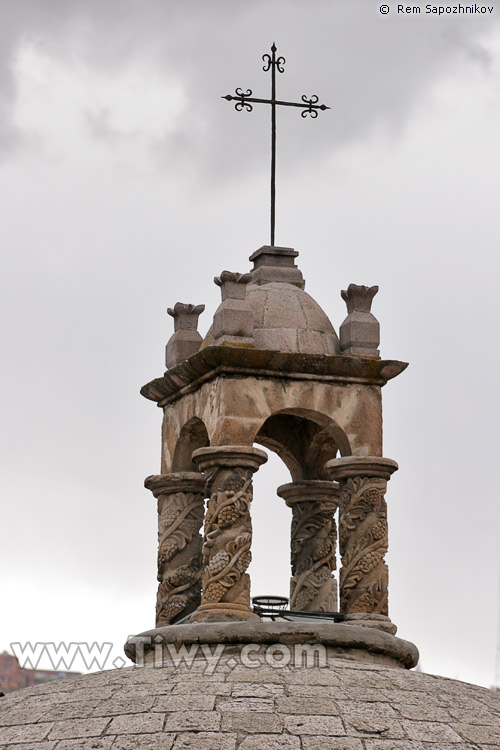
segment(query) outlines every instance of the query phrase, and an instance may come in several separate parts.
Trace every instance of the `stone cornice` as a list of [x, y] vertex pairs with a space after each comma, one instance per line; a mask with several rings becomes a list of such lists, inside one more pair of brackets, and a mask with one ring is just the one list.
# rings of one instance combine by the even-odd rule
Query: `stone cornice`
[[382, 360], [364, 357], [337, 355], [330, 356], [251, 349], [237, 346], [211, 346], [201, 350], [176, 366], [166, 371], [162, 377], [153, 380], [142, 387], [140, 394], [162, 406], [175, 401], [187, 393], [197, 390], [202, 384], [219, 376], [260, 376], [283, 379], [309, 380], [325, 382], [354, 383], [382, 386], [405, 370], [408, 363], [391, 360]]

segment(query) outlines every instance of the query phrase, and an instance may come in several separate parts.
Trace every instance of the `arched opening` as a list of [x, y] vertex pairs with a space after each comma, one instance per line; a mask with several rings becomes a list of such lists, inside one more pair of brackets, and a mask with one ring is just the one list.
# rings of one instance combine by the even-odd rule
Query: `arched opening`
[[330, 418], [311, 410], [287, 409], [274, 414], [266, 420], [257, 433], [255, 441], [270, 450], [268, 463], [262, 466], [254, 476], [254, 501], [252, 505], [253, 532], [252, 559], [250, 570], [252, 585], [252, 595], [280, 595], [289, 596], [291, 571], [290, 564], [290, 552], [292, 512], [283, 499], [276, 495], [276, 490], [281, 484], [296, 483], [309, 480], [330, 480], [324, 468], [326, 462], [338, 455], [351, 455], [351, 448], [346, 433]]
[[172, 472], [185, 472], [190, 471], [197, 472], [198, 468], [192, 460], [192, 455], [195, 450], [199, 448], [208, 446], [210, 442], [205, 425], [202, 420], [197, 417], [193, 417], [183, 426], [175, 449], [172, 467]]
[[317, 412], [303, 409], [286, 409], [273, 415], [266, 420], [255, 437], [256, 442], [277, 453], [288, 468], [294, 482], [310, 479], [329, 479], [324, 470], [325, 462], [339, 455], [351, 455], [351, 448], [345, 432], [330, 418]]

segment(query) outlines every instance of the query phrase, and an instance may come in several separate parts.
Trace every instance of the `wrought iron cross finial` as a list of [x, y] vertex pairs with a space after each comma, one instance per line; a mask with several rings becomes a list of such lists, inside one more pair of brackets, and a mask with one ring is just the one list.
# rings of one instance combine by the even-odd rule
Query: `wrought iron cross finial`
[[250, 113], [253, 109], [252, 103], [271, 104], [271, 246], [275, 245], [275, 187], [276, 165], [276, 105], [298, 107], [302, 109], [301, 116], [304, 118], [309, 116], [316, 119], [319, 110], [323, 111], [331, 108], [319, 103], [318, 96], [314, 95], [309, 98], [305, 95], [301, 96], [303, 102], [289, 102], [276, 99], [276, 69], [280, 73], [284, 73], [285, 58], [281, 56], [276, 57], [277, 48], [274, 42], [271, 47], [271, 55], [265, 54], [261, 57], [265, 64], [263, 68], [264, 72], [271, 71], [271, 99], [265, 99], [253, 97], [251, 88], [244, 91], [240, 88], [235, 88], [235, 95], [227, 95], [222, 98], [228, 101], [236, 101], [235, 108], [238, 111], [246, 110]]

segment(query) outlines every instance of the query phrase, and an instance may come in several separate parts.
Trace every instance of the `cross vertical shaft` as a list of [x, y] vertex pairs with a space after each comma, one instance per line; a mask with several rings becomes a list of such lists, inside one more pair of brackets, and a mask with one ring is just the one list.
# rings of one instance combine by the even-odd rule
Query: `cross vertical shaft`
[[272, 53], [271, 64], [271, 246], [275, 246], [275, 188], [276, 166], [276, 54], [276, 47], [274, 42], [271, 49]]

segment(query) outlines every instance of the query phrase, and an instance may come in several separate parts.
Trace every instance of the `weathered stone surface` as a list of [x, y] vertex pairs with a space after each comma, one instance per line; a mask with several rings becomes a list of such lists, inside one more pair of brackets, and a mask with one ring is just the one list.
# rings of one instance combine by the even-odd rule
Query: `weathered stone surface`
[[[173, 471], [176, 450], [184, 427], [196, 420], [206, 428], [207, 445], [251, 445], [255, 442], [261, 443], [261, 436], [275, 414], [287, 414], [288, 423], [273, 437], [284, 452], [289, 450], [288, 439], [294, 432], [298, 441], [291, 467], [293, 482], [308, 479], [329, 479], [326, 474], [308, 475], [308, 465], [310, 441], [304, 427], [309, 426], [315, 435], [322, 431], [331, 443], [330, 453], [321, 457], [322, 463], [318, 470], [322, 473], [325, 461], [335, 456], [339, 450], [344, 455], [354, 452], [364, 455], [380, 455], [382, 448], [381, 392], [378, 386], [321, 381], [317, 382], [281, 377], [282, 373], [270, 378], [268, 373], [259, 378], [249, 374], [239, 375], [229, 368], [220, 379], [203, 383], [198, 391], [188, 393], [180, 400], [165, 406], [163, 438], [162, 475]], [[306, 422], [297, 422], [303, 414], [311, 418]], [[226, 351], [235, 352], [228, 347]]]
[[388, 544], [387, 505], [384, 497], [388, 478], [398, 467], [394, 461], [377, 457], [356, 457], [350, 456], [328, 461], [326, 467], [332, 479], [339, 479], [340, 491], [339, 534], [342, 563], [340, 574], [340, 599], [341, 611], [347, 613], [363, 613], [388, 616], [388, 570], [385, 560]]
[[308, 716], [290, 716], [286, 715], [284, 719], [285, 728], [291, 734], [304, 736], [321, 734], [329, 736], [341, 736], [346, 734], [341, 718], [338, 716], [312, 715]]
[[50, 732], [49, 739], [59, 739], [85, 737], [99, 737], [104, 731], [110, 722], [109, 718], [89, 718], [87, 719], [74, 719], [55, 722]]
[[203, 522], [204, 508], [204, 479], [201, 474], [192, 472], [182, 472], [169, 474], [149, 476], [145, 481], [145, 486], [152, 491], [158, 502], [158, 579], [159, 583], [156, 608], [156, 626], [165, 625], [184, 617], [197, 608], [201, 601], [201, 585], [202, 563], [201, 557], [202, 539], [200, 531]]
[[383, 738], [404, 738], [406, 734], [398, 720], [398, 715], [390, 705], [385, 703], [372, 703], [350, 702], [344, 704], [342, 711], [346, 728], [349, 727], [348, 733], [354, 735], [366, 737], [371, 735]]
[[224, 734], [208, 732], [184, 733], [177, 734], [173, 750], [235, 750], [236, 746], [236, 734]]
[[239, 747], [239, 750], [266, 750], [300, 750], [300, 739], [296, 737], [268, 734], [259, 734], [245, 738]]
[[[500, 746], [500, 695], [479, 687], [439, 677], [389, 667], [365, 664], [331, 656], [325, 669], [296, 669], [291, 666], [282, 669], [234, 667], [230, 672], [224, 664], [210, 676], [197, 669], [207, 665], [201, 655], [190, 670], [185, 664], [172, 668], [131, 668], [86, 675], [9, 694], [0, 700], [0, 721], [17, 713], [17, 725], [0, 725], [0, 750], [136, 750], [238, 750], [242, 747], [252, 750], [446, 750], [493, 750]], [[53, 713], [58, 707], [75, 703], [85, 714], [96, 699], [95, 710], [107, 713], [106, 705], [122, 710], [136, 695], [136, 712], [102, 717], [77, 716], [59, 721], [46, 721], [45, 716]], [[151, 709], [146, 706], [146, 697], [153, 701]], [[233, 627], [252, 623], [229, 623]], [[376, 636], [387, 637], [384, 633], [373, 631]], [[460, 716], [452, 716], [460, 705]], [[480, 710], [482, 723], [477, 723]]]
[[[401, 725], [409, 739], [425, 742], [460, 742], [463, 738], [451, 727], [447, 724], [436, 722], [422, 721], [410, 723], [408, 720], [402, 720]], [[489, 731], [489, 737], [493, 739], [493, 733]], [[497, 739], [500, 739], [500, 732], [497, 732]], [[466, 737], [464, 739], [471, 739]]]
[[497, 722], [493, 725], [481, 726], [468, 719], [469, 723], [462, 722], [455, 725], [452, 729], [443, 725], [439, 725], [438, 731], [430, 724], [422, 728], [416, 725], [406, 726], [410, 736], [417, 733], [423, 733], [427, 739], [424, 740], [428, 742], [430, 737], [434, 738], [435, 733], [442, 733], [447, 735], [442, 738], [452, 742], [457, 740], [452, 737], [457, 735], [464, 740], [474, 743], [495, 745], [500, 748], [500, 715], [497, 713]]
[[418, 649], [409, 642], [379, 630], [340, 623], [326, 622], [263, 622], [256, 620], [237, 622], [204, 622], [176, 625], [153, 629], [137, 637], [151, 645], [145, 646], [143, 658], [136, 650], [136, 639], [131, 639], [125, 646], [126, 654], [133, 660], [168, 667], [174, 663], [178, 653], [177, 646], [182, 643], [187, 652], [194, 648], [192, 670], [199, 668], [206, 671], [206, 655], [203, 648], [213, 654], [218, 648], [221, 658], [213, 677], [220, 679], [219, 669], [225, 667], [229, 654], [235, 663], [226, 678], [238, 682], [254, 682], [262, 675], [261, 668], [270, 678], [259, 682], [284, 682], [280, 676], [279, 659], [272, 656], [277, 643], [285, 652], [287, 664], [296, 670], [286, 677], [287, 684], [301, 683], [304, 664], [308, 665], [308, 684], [340, 685], [343, 680], [343, 672], [323, 668], [333, 659], [342, 656], [353, 660], [353, 668], [358, 664], [363, 670], [357, 683], [368, 687], [381, 686], [380, 678], [374, 683], [370, 668], [373, 663], [409, 669], [418, 663]]
[[347, 291], [343, 290], [341, 295], [347, 305], [348, 315], [340, 327], [340, 343], [341, 351], [347, 355], [356, 356], [379, 357], [378, 346], [380, 342], [380, 327], [378, 321], [370, 311], [373, 298], [378, 291], [378, 286], [369, 287], [350, 284]]
[[297, 715], [307, 715], [311, 714], [316, 715], [338, 715], [338, 711], [334, 702], [332, 699], [324, 696], [324, 690], [321, 690], [315, 697], [307, 697], [301, 696], [276, 698], [276, 708], [279, 713]]
[[228, 698], [229, 699], [223, 698], [218, 701], [218, 707], [221, 711], [234, 712], [244, 712], [246, 713], [257, 712], [261, 713], [274, 711], [274, 700], [270, 698], [250, 697]]
[[171, 368], [184, 361], [194, 354], [198, 351], [202, 342], [202, 337], [197, 331], [197, 327], [199, 315], [204, 311], [205, 305], [194, 305], [177, 302], [173, 309], [169, 307], [167, 313], [174, 318], [174, 333], [167, 343], [166, 350], [166, 364], [167, 368]]
[[186, 362], [180, 364], [160, 377], [153, 380], [141, 388], [141, 395], [162, 405], [176, 401], [188, 393], [196, 390], [209, 379], [214, 379], [221, 373], [252, 370], [257, 376], [266, 375], [281, 379], [294, 378], [298, 374], [318, 376], [319, 383], [326, 378], [339, 383], [348, 382], [382, 386], [405, 370], [409, 363], [392, 360], [379, 360], [364, 358], [291, 351], [248, 349], [208, 344]]
[[[12, 744], [34, 742], [38, 742], [46, 739], [50, 731], [54, 727], [54, 723], [40, 723], [34, 724], [28, 723], [24, 723], [13, 726], [0, 727], [0, 741], [7, 745]], [[4, 707], [5, 702], [8, 706], [8, 701], [2, 700], [2, 704], [0, 704], [0, 712]]]
[[113, 744], [113, 750], [172, 750], [176, 735], [173, 733], [156, 733], [152, 734], [118, 735]]
[[180, 712], [174, 712], [168, 715], [165, 725], [165, 731], [169, 732], [176, 731], [191, 731], [195, 730], [200, 731], [218, 731], [220, 724], [220, 714], [215, 712], [195, 711], [182, 711]]
[[268, 284], [271, 282], [280, 282], [294, 285], [303, 290], [305, 284], [302, 274], [293, 261], [300, 254], [291, 248], [271, 246], [262, 246], [250, 256], [249, 260], [254, 262], [254, 267], [250, 274], [252, 278], [252, 283], [257, 285]]
[[[197, 694], [191, 694], [172, 694], [158, 697], [155, 702], [152, 711], [167, 712], [192, 711], [210, 711], [214, 709], [215, 695]], [[205, 683], [205, 691], [207, 689]], [[211, 693], [213, 688], [211, 685]]]
[[[253, 345], [258, 349], [283, 352], [300, 352], [307, 354], [335, 355], [339, 353], [339, 344], [337, 335], [327, 316], [320, 307], [309, 295], [290, 283], [281, 283], [276, 281], [262, 286], [253, 284], [247, 286], [245, 307], [237, 306], [238, 310], [249, 309], [251, 314], [253, 337]], [[218, 344], [220, 324], [214, 321], [214, 325], [201, 345], [201, 349]]]
[[[423, 745], [422, 743], [409, 740], [397, 740], [377, 739], [373, 740], [368, 739], [364, 740], [365, 750], [425, 750], [430, 746]], [[463, 746], [459, 745], [459, 750], [463, 750]], [[439, 746], [439, 750], [444, 750], [443, 746]], [[453, 750], [458, 750], [456, 745]]]
[[360, 739], [352, 738], [333, 737], [325, 735], [320, 736], [306, 737], [302, 738], [302, 750], [365, 750]]
[[226, 344], [232, 344], [238, 346], [253, 346], [253, 331], [254, 327], [253, 312], [246, 298], [246, 286], [250, 279], [250, 274], [241, 274], [223, 271], [220, 277], [214, 279], [215, 283], [221, 287], [222, 301], [215, 313], [212, 331], [215, 343], [219, 345]]
[[[151, 710], [155, 702], [155, 698], [150, 696], [146, 697], [138, 695], [121, 696], [121, 694], [111, 699], [100, 702], [98, 706], [94, 707], [89, 714], [96, 717], [103, 716], [114, 716], [124, 714], [143, 712]], [[74, 708], [71, 715], [63, 718], [73, 718], [76, 714]], [[65, 708], [70, 709], [73, 704], [67, 704]]]
[[276, 714], [269, 712], [260, 712], [253, 710], [251, 712], [239, 710], [235, 712], [231, 711], [226, 711], [225, 707], [221, 707], [222, 713], [222, 731], [234, 731], [250, 733], [260, 732], [265, 733], [278, 733], [282, 730], [280, 718]]
[[[93, 737], [89, 739], [84, 738], [58, 741], [57, 746], [57, 750], [109, 750], [113, 747], [119, 750], [128, 750], [132, 747], [125, 737], [117, 738], [113, 736], [102, 738]], [[40, 746], [37, 746], [36, 750], [46, 750], [46, 743]], [[28, 750], [24, 746], [17, 746], [17, 750]]]
[[274, 697], [282, 697], [285, 693], [285, 689], [283, 685], [267, 684], [262, 685], [250, 683], [235, 683], [231, 689], [231, 694], [234, 698], [245, 697], [257, 697], [261, 698]]
[[192, 620], [237, 620], [252, 619], [256, 617], [250, 610], [250, 580], [246, 571], [251, 561], [252, 528], [249, 508], [252, 498], [252, 474], [268, 457], [263, 451], [245, 446], [226, 446], [218, 448], [200, 448], [193, 453], [193, 459], [205, 474], [210, 497], [207, 506], [204, 525], [202, 595], [201, 605], [193, 616]]
[[[184, 682], [178, 683], [172, 686], [172, 697], [183, 695], [187, 695], [192, 697], [192, 699], [196, 701], [199, 693], [206, 693], [207, 689], [207, 679], [193, 679], [188, 682]], [[210, 681], [210, 691], [213, 695], [222, 696], [231, 695], [232, 686], [228, 683], [216, 681]]]
[[285, 484], [278, 488], [277, 492], [292, 509], [291, 542], [291, 560], [292, 576], [290, 584], [290, 594], [289, 609], [296, 611], [336, 612], [338, 608], [337, 583], [333, 573], [336, 567], [336, 543], [337, 535], [334, 515], [337, 508], [339, 497], [337, 487], [331, 482], [318, 481]]
[[159, 732], [162, 731], [165, 720], [165, 714], [160, 714], [147, 712], [142, 714], [134, 713], [130, 713], [126, 715], [121, 715], [113, 718], [107, 730], [108, 733], [115, 734], [133, 734]]

